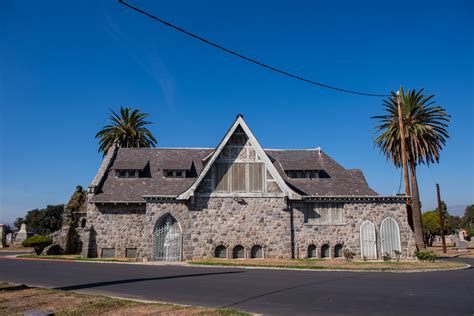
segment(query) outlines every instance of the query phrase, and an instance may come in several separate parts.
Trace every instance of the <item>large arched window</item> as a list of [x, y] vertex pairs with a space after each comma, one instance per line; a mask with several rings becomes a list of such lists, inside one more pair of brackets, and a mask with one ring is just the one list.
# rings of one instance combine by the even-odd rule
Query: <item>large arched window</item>
[[217, 247], [216, 247], [214, 251], [214, 257], [219, 258], [226, 258], [227, 256], [227, 251], [225, 246], [221, 245]]
[[238, 259], [245, 258], [245, 254], [244, 247], [240, 245], [238, 245], [233, 248], [233, 257], [234, 259]]
[[310, 258], [316, 258], [317, 256], [316, 250], [317, 250], [316, 246], [313, 244], [312, 244], [308, 246], [308, 252], [307, 257]]
[[335, 258], [342, 257], [343, 253], [343, 246], [341, 244], [337, 244], [334, 249], [334, 256]]
[[254, 245], [251, 249], [251, 258], [263, 258], [263, 256], [262, 247], [259, 245]]
[[324, 244], [321, 248], [321, 258], [329, 258], [329, 246], [328, 244]]

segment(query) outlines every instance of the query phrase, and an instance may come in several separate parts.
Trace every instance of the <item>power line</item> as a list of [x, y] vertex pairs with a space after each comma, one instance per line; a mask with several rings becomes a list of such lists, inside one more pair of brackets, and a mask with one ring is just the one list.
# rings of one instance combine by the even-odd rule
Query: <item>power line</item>
[[122, 0], [117, 0], [122, 4], [127, 7], [146, 16], [178, 31], [203, 42], [211, 46], [247, 61], [258, 65], [262, 67], [295, 79], [324, 88], [331, 89], [336, 91], [358, 95], [376, 97], [390, 97], [390, 94], [378, 94], [368, 93], [350, 90], [345, 89], [332, 86], [325, 84], [301, 77], [271, 66], [262, 62], [256, 60], [226, 48], [222, 46], [190, 32], [185, 30], [184, 29], [173, 24], [163, 20], [149, 13], [131, 5]]

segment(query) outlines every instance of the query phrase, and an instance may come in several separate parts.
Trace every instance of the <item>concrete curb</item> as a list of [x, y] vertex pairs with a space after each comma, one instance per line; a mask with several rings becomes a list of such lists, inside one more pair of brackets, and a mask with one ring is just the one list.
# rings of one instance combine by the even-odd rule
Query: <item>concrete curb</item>
[[353, 269], [314, 269], [300, 268], [278, 267], [239, 266], [219, 265], [192, 264], [185, 262], [124, 262], [92, 261], [68, 259], [26, 258], [18, 258], [19, 255], [13, 255], [11, 256], [6, 256], [0, 257], [0, 259], [35, 261], [48, 261], [63, 262], [86, 263], [115, 264], [128, 264], [133, 265], [156, 266], [178, 266], [193, 267], [197, 268], [201, 267], [210, 268], [218, 268], [258, 270], [271, 270], [294, 271], [332, 272], [354, 272], [359, 273], [363, 272], [386, 273], [407, 273], [451, 271], [462, 270], [472, 268], [471, 264], [465, 264], [461, 267], [452, 268], [432, 269], [404, 270], [375, 270]]
[[430, 272], [434, 272], [451, 271], [462, 270], [472, 268], [468, 263], [461, 267], [440, 269], [430, 269], [408, 270], [378, 270], [348, 269], [314, 269], [296, 268], [274, 267], [262, 267], [240, 266], [212, 265], [189, 264], [189, 266], [205, 267], [212, 268], [210, 267], [221, 268], [231, 268], [233, 269], [240, 268], [244, 269], [269, 270], [299, 271], [327, 272], [355, 272], [359, 273], [363, 272], [384, 273], [407, 273]]

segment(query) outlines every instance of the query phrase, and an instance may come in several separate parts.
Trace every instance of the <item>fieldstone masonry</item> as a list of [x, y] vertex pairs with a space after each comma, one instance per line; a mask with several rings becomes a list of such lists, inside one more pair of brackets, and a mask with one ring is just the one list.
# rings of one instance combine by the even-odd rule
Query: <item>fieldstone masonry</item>
[[349, 202], [344, 204], [343, 223], [330, 225], [304, 223], [304, 209], [303, 202], [293, 202], [288, 209], [282, 198], [245, 198], [237, 200], [232, 198], [196, 198], [194, 204], [187, 202], [159, 202], [140, 205], [90, 205], [88, 212], [89, 231], [92, 227], [97, 234], [92, 246], [86, 241], [90, 238], [84, 237], [83, 255], [88, 256], [95, 252], [100, 258], [102, 249], [115, 248], [116, 257], [124, 257], [127, 248], [136, 248], [138, 260], [153, 261], [153, 232], [157, 223], [168, 214], [177, 220], [183, 236], [183, 259], [214, 257], [215, 247], [222, 245], [226, 247], [228, 257], [232, 258], [232, 249], [238, 245], [243, 245], [247, 258], [253, 245], [262, 246], [266, 258], [291, 258], [293, 251], [295, 258], [307, 258], [308, 246], [315, 245], [317, 249], [317, 257], [321, 257], [321, 248], [326, 243], [330, 248], [330, 257], [334, 257], [334, 247], [338, 244], [353, 251], [360, 257], [360, 224], [367, 219], [374, 224], [376, 230], [378, 258], [382, 258], [380, 238], [380, 224], [384, 218], [391, 217], [399, 224], [400, 232], [402, 258], [412, 258], [415, 251], [414, 237], [407, 221], [405, 204], [393, 202]]
[[374, 224], [376, 233], [377, 251], [377, 257], [382, 259], [382, 251], [380, 235], [380, 227], [383, 220], [388, 217], [393, 218], [397, 223], [400, 229], [400, 237], [402, 258], [413, 258], [416, 249], [413, 233], [407, 221], [406, 207], [403, 202], [357, 202], [344, 203], [343, 214], [343, 224], [314, 224], [304, 223], [304, 208], [302, 203], [295, 203], [294, 207], [296, 211], [294, 212], [295, 234], [297, 254], [297, 258], [306, 258], [308, 253], [308, 247], [315, 244], [317, 251], [317, 258], [321, 258], [321, 249], [324, 244], [330, 245], [330, 257], [334, 257], [334, 246], [338, 244], [342, 245], [344, 249], [349, 249], [356, 253], [357, 256], [361, 257], [360, 240], [360, 226], [363, 222], [368, 220]]
[[[260, 246], [264, 258], [307, 258], [309, 245], [316, 245], [316, 257], [320, 257], [323, 245], [329, 245], [329, 257], [335, 257], [336, 245], [342, 245], [342, 249], [350, 249], [360, 257], [360, 226], [365, 220], [373, 223], [376, 233], [377, 257], [381, 259], [380, 225], [385, 218], [390, 217], [399, 225], [402, 258], [412, 258], [415, 250], [414, 237], [407, 221], [407, 215], [403, 197], [381, 197], [369, 188], [361, 172], [348, 171], [323, 155], [320, 150], [300, 151], [301, 157], [312, 155], [306, 166], [296, 158], [290, 161], [294, 166], [286, 170], [308, 170], [314, 173], [324, 167], [326, 161], [334, 167], [329, 171], [334, 178], [343, 177], [343, 181], [328, 182], [331, 178], [314, 180], [312, 186], [319, 183], [323, 186], [339, 185], [346, 189], [347, 195], [329, 192], [320, 196], [316, 193], [306, 194], [297, 188], [291, 189], [280, 163], [271, 161], [243, 122], [242, 117], [238, 116], [224, 143], [213, 154], [198, 159], [206, 166], [198, 178], [203, 181], [187, 179], [167, 179], [161, 174], [155, 174], [156, 187], [145, 186], [155, 180], [150, 178], [132, 182], [134, 186], [130, 191], [141, 184], [147, 193], [131, 201], [124, 201], [124, 196], [128, 194], [126, 179], [116, 179], [111, 171], [116, 154], [120, 156], [121, 149], [110, 149], [89, 189], [86, 225], [82, 236], [83, 244], [82, 254], [89, 257], [113, 254], [117, 257], [125, 257], [128, 249], [140, 260], [147, 261], [154, 260], [154, 233], [165, 217], [169, 215], [176, 220], [182, 239], [182, 259], [213, 257], [217, 247], [225, 246], [227, 258], [232, 258], [234, 248], [241, 245], [244, 249], [244, 257], [249, 258], [253, 246]], [[257, 163], [264, 167], [262, 177], [250, 182], [250, 172], [246, 174], [246, 187], [253, 183], [258, 189], [260, 178], [263, 189], [245, 191], [236, 184], [240, 189], [229, 192], [224, 189], [216, 189], [216, 171], [208, 161], [224, 164], [241, 163], [250, 165]], [[311, 199], [331, 199], [331, 193], [334, 199], [326, 202], [343, 203], [343, 222], [336, 224], [324, 224], [305, 223], [305, 205]], [[108, 191], [118, 193], [109, 196], [109, 200], [91, 202], [95, 195], [100, 195], [102, 184], [109, 176], [112, 180]], [[178, 185], [180, 181], [187, 181], [178, 194], [165, 193], [161, 195], [144, 196], [165, 187]], [[152, 166], [153, 170], [164, 164], [177, 164], [174, 157], [160, 161]], [[353, 187], [345, 186], [351, 176], [363, 179], [358, 182], [352, 182]], [[161, 239], [163, 245], [173, 240], [166, 237]], [[149, 157], [150, 166], [158, 155]], [[124, 161], [132, 166], [134, 157]], [[315, 168], [313, 161], [319, 161]]]

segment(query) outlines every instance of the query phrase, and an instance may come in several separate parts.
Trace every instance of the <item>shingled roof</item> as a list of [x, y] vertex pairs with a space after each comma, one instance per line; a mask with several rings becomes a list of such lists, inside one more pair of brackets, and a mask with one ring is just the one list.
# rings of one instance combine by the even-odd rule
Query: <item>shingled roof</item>
[[[105, 179], [92, 198], [90, 202], [144, 202], [143, 196], [149, 195], [158, 196], [170, 196], [175, 197], [185, 191], [192, 185], [196, 178], [169, 178], [163, 177], [163, 169], [190, 169], [193, 164], [198, 176], [203, 169], [203, 159], [209, 156], [215, 148], [119, 148], [115, 157], [105, 175]], [[344, 168], [327, 155], [318, 149], [308, 150], [273, 150], [265, 150], [278, 172], [291, 189], [303, 196], [339, 196], [343, 197], [362, 196], [374, 196], [379, 195], [369, 187], [361, 171]], [[329, 177], [312, 179], [292, 179], [286, 175], [285, 170], [324, 170]], [[150, 177], [138, 178], [118, 178], [113, 171], [117, 169], [137, 169], [142, 170], [148, 163], [150, 168]]]

